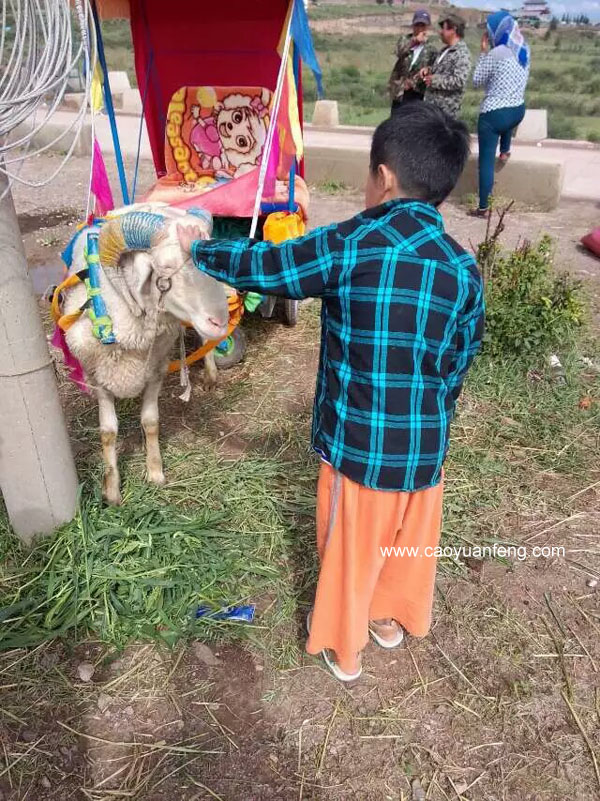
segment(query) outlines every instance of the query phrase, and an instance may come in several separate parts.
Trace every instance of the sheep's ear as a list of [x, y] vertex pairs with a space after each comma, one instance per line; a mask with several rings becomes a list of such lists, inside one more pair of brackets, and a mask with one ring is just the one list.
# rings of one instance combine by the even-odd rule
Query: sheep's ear
[[151, 292], [151, 285], [153, 270], [153, 261], [148, 253], [140, 252], [135, 254], [132, 265], [132, 280], [129, 289], [136, 303], [141, 309], [145, 309]]

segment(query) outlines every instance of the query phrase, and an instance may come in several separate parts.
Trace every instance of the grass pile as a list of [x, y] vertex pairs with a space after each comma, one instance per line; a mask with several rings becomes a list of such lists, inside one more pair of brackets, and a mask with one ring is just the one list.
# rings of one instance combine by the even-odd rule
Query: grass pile
[[290, 568], [286, 561], [285, 540], [294, 524], [284, 519], [288, 513], [283, 466], [272, 459], [250, 458], [234, 463], [220, 461], [210, 449], [200, 451], [168, 452], [165, 460], [172, 480], [167, 490], [157, 491], [140, 482], [141, 463], [133, 468], [125, 487], [123, 507], [104, 507], [98, 494], [99, 476], [91, 474], [83, 485], [77, 518], [27, 552], [9, 532], [5, 515], [0, 520], [0, 649], [27, 647], [61, 635], [76, 639], [90, 636], [119, 646], [132, 639], [158, 638], [171, 644], [183, 636], [201, 633], [204, 639], [223, 636], [240, 629], [240, 625], [194, 617], [199, 604], [217, 608], [274, 597], [285, 599], [290, 587]]

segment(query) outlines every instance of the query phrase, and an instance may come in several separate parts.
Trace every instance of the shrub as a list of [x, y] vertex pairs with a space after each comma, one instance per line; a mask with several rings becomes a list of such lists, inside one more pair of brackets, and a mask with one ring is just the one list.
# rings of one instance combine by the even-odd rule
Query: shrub
[[577, 133], [575, 125], [573, 121], [553, 112], [549, 113], [548, 130], [548, 134], [550, 138], [559, 139], [572, 139], [576, 138]]
[[585, 86], [585, 91], [591, 95], [600, 95], [600, 78], [592, 78]]
[[590, 131], [587, 135], [587, 139], [589, 142], [598, 143], [600, 142], [600, 132], [596, 131]]
[[461, 116], [462, 121], [466, 124], [470, 132], [477, 132], [477, 124], [479, 113], [479, 109], [476, 107], [467, 107], [462, 109]]
[[581, 285], [566, 274], [555, 275], [553, 267], [553, 251], [551, 238], [545, 235], [536, 245], [526, 241], [510, 252], [503, 251], [497, 242], [497, 231], [478, 246], [478, 258], [485, 280], [486, 310], [486, 333], [484, 341], [484, 348], [494, 356], [544, 357], [571, 337], [583, 321], [585, 309], [581, 296]]

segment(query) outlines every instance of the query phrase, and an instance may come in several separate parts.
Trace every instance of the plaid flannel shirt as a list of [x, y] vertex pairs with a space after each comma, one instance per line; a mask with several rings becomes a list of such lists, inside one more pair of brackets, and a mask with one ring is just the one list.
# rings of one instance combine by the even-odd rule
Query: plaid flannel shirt
[[382, 490], [413, 491], [438, 484], [448, 446], [449, 426], [467, 369], [479, 347], [483, 328], [483, 287], [474, 259], [445, 233], [441, 216], [433, 206], [414, 200], [394, 200], [361, 213], [346, 222], [316, 229], [304, 237], [277, 245], [252, 240], [193, 242], [192, 257], [199, 268], [237, 288], [298, 299], [314, 296], [322, 298], [322, 334], [313, 421], [313, 447], [340, 472], [361, 485]]

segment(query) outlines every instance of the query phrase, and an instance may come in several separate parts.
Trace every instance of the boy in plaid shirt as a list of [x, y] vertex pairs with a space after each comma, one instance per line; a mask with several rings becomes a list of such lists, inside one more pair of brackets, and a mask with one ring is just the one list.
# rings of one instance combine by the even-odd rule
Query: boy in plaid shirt
[[393, 648], [401, 644], [405, 631], [423, 637], [430, 627], [436, 564], [434, 553], [440, 534], [444, 459], [448, 448], [449, 425], [467, 370], [480, 344], [483, 327], [483, 287], [474, 259], [446, 233], [437, 208], [456, 185], [470, 152], [467, 128], [431, 104], [407, 104], [377, 128], [373, 138], [366, 192], [366, 209], [348, 221], [319, 228], [299, 239], [276, 245], [260, 241], [200, 241], [191, 229], [179, 228], [180, 243], [200, 269], [240, 290], [294, 298], [322, 297], [322, 333], [312, 432], [313, 447], [322, 458], [317, 501], [317, 542], [321, 565], [314, 606], [308, 618], [308, 653], [322, 654], [329, 669], [342, 681], [356, 680], [361, 672], [360, 653], [371, 636], [380, 647]]

